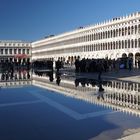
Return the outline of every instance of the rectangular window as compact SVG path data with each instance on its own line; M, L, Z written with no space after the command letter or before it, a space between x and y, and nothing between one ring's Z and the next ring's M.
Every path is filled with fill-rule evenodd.
M23 54L25 54L25 49L23 49Z
M29 54L29 49L27 49L27 54Z
M14 49L14 54L17 54L17 49Z
M3 49L1 49L1 54L3 54Z
M8 49L5 49L5 54L8 54Z
M12 49L11 50L10 48L9 53L12 54Z
M18 54L21 54L21 49L18 49Z

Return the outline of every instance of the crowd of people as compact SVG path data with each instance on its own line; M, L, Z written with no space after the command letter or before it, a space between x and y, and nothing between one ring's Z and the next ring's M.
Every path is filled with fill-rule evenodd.
M120 68L121 69L127 69L132 70L133 64L133 60L131 58L123 59L125 58L120 58L116 60L114 58L113 60L109 59L90 59L86 58L88 59L83 58L82 60L76 59L75 64L75 71L78 72L99 72L103 71L105 72L114 70L118 72Z
M36 71L41 70L54 70L54 65L55 67L55 68L57 71L58 73L60 69L64 67L64 65L63 61L60 61L59 58L56 62L55 60L55 66L54 63L52 60L48 60L42 59L41 60L37 60L33 62L32 63L32 67L34 71L38 70Z

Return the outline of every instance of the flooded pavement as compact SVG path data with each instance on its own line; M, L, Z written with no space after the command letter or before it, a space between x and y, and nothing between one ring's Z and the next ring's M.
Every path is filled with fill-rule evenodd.
M37 71L32 75L30 79L27 78L25 79L22 72L21 72L23 80L12 79L6 80L2 80L0 84L2 85L0 92L0 117L1 115L0 124L1 124L0 129L0 139L13 140L26 140L32 140L47 139L54 140L58 139L65 140L77 139L84 140L90 139L95 140L109 140L116 139L138 133L140 130L140 84L136 82L123 81L119 80L114 80L94 79L94 77L85 77L87 78L81 76L75 77L69 73L65 73L48 71L42 71Z

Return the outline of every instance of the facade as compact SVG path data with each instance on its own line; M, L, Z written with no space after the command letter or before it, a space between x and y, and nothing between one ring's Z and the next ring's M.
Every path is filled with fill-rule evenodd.
M22 41L6 40L1 40L0 43L0 62L8 60L8 61L15 62L22 62L20 63L24 62L31 61L31 43L24 42Z
M33 60L40 59L48 59L52 58L56 60L60 59L66 62L73 63L74 63L75 59L78 58L82 59L83 58L102 58L115 59L123 57L129 57L133 58L133 63L136 68L138 66L137 62L140 56L140 13L138 12L126 16L124 17L120 17L114 18L111 20L106 21L102 23L98 23L94 25L85 27L81 27L73 31L54 36L49 37L32 43L32 58Z

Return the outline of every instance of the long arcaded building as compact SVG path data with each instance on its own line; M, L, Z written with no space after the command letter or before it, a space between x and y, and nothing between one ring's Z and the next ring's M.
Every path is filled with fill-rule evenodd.
M45 58L52 58L55 60L59 59L72 63L74 62L75 58L79 57L80 59L85 58L101 58L116 59L122 57L129 57L133 58L133 63L135 67L137 62L140 56L140 13L138 12L126 16L114 18L110 20L90 26L85 27L81 27L75 30L58 35L49 37L32 43L32 58L33 60L38 59Z

